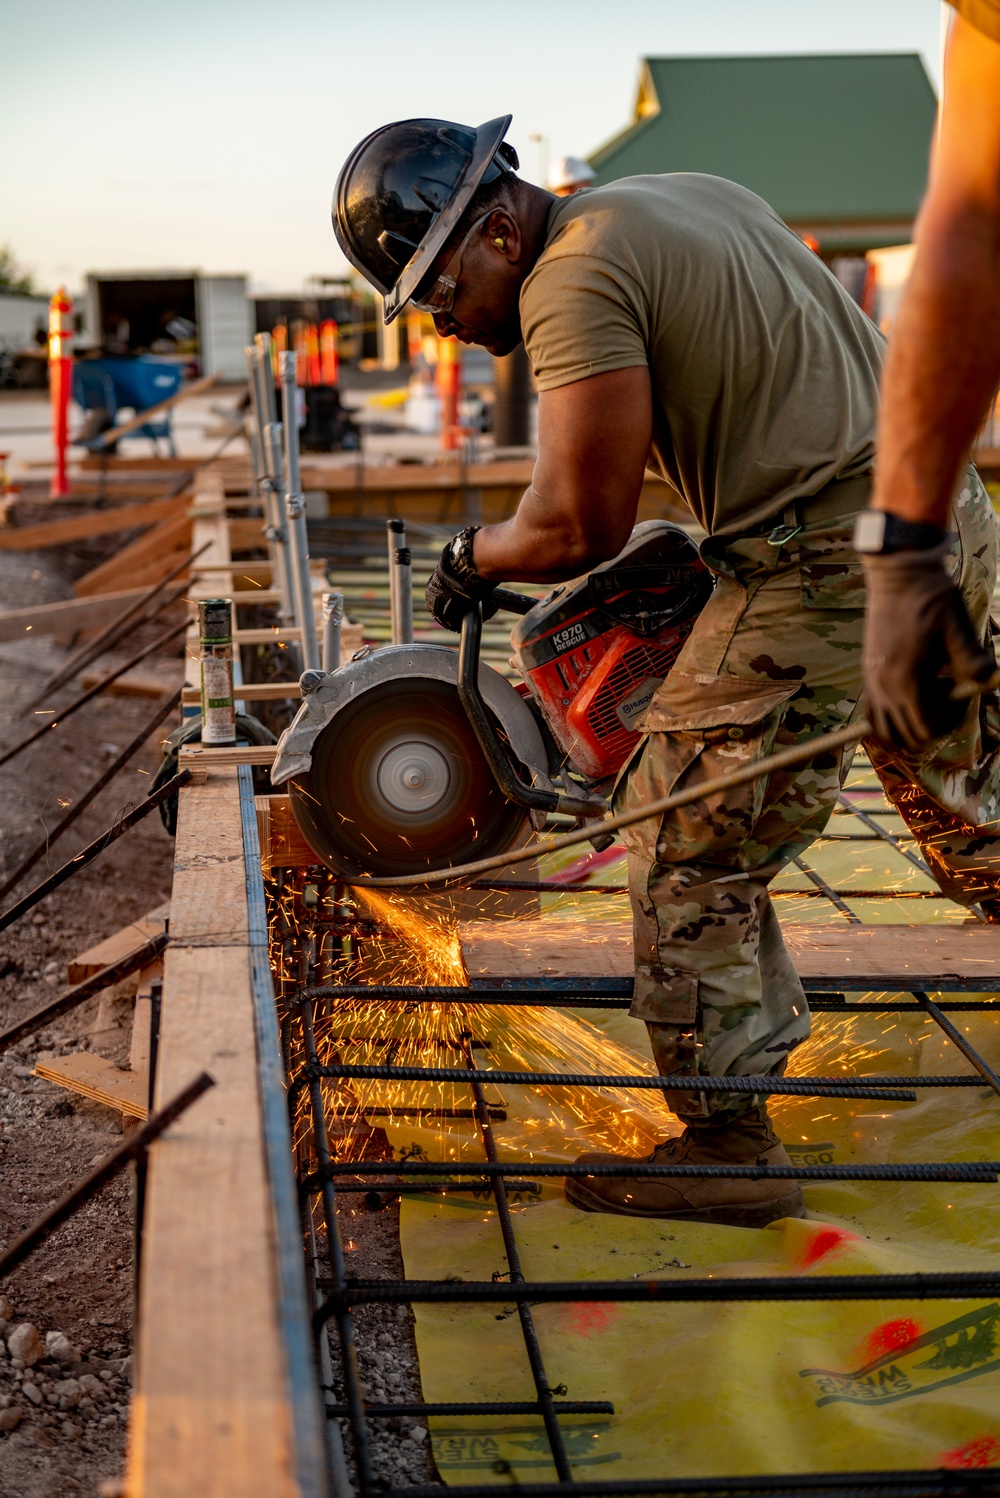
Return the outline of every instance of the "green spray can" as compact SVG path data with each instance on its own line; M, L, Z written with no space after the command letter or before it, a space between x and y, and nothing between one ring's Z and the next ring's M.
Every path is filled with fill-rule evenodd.
M233 682L232 602L227 599L209 599L198 602L199 620L202 724L201 743L208 745L235 745L235 711Z

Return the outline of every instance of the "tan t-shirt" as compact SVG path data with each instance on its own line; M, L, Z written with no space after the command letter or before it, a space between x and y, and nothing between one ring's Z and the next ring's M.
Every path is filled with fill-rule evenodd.
M814 493L835 477L854 477L872 466L878 381L885 340L824 265L759 197L725 179L680 173L630 178L559 201L551 209L543 252L521 289L520 310L524 340L541 392L605 372L647 364L652 378L654 404L651 467L678 490L704 528L712 534L736 535L780 513L791 499Z
M965 20L992 40L1000 42L1000 0L950 0L951 5Z

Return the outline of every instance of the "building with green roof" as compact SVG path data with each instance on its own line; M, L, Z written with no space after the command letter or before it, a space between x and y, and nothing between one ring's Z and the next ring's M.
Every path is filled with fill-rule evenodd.
M631 175L680 171L706 172L739 182L768 201L798 233L815 238L824 257L907 243L926 186L929 151L938 102L921 57L915 53L866 55L662 57L643 60L632 124L589 157L598 186Z

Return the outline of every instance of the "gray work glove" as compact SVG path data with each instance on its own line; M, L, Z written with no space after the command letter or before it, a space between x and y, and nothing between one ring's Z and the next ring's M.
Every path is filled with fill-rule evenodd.
M958 587L950 580L945 565L947 542L939 546L863 556L867 590L863 659L868 715L880 740L913 753L955 729L966 715L970 696L997 683L998 673L994 654L978 640Z

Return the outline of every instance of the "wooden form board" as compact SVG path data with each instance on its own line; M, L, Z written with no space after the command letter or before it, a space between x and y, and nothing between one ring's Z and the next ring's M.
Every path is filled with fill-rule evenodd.
M495 522L511 515L532 478L535 461L531 456L470 465L441 460L430 464L353 464L330 467L304 463L301 476L303 490L327 492L330 515L400 515L418 522L441 523L460 518L469 507L470 491L476 493L484 521ZM655 475L645 474L638 512L639 518L691 518L674 490Z
M152 938L162 932L169 913L169 904L164 904L127 925L71 959L67 966L67 983L76 984L109 965L120 960Z
M948 990L950 981L965 986L981 983L984 993L1000 987L1000 926L888 925L855 926L846 923L838 925L789 924L783 927L783 937L801 978L807 982L856 987ZM505 923L465 923L459 928L463 955L470 980L552 977L630 977L633 972L632 931L627 921L581 921L548 917L537 920Z
M126 1489L132 1498L308 1498L318 1491L301 1477L286 1344L279 1318L279 1276L274 1205L267 1175L253 999L252 949L237 770L209 771L204 784L185 787L180 794L171 913L172 942L166 952L155 1100L160 1105L205 1068L217 1083L151 1149L138 1318L138 1350Z
M106 1058L87 1052L78 1052L46 1062L38 1062L33 1070L36 1076L119 1111L124 1117L144 1120L147 1116L148 1078L145 1074L120 1068Z
M140 527L149 527L185 512L188 500L173 498L119 507L35 525L0 530L0 551L27 551L65 544L73 541Z

